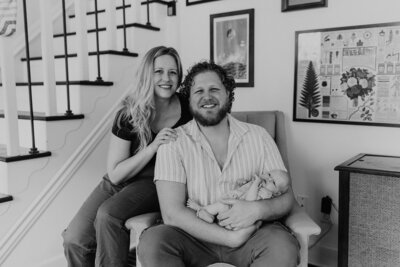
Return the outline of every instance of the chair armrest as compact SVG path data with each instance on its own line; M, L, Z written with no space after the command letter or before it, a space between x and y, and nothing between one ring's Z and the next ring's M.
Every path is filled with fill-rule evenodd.
M305 211L301 209L299 205L296 202L296 206L292 210L290 214L287 218L285 222L288 227L294 232L299 242L300 246L300 262L298 267L308 267L308 247L309 239L310 235L317 235L321 233L321 228L309 217Z
M161 218L161 214L158 212L154 212L152 213L148 213L136 216L129 219L125 222L125 226L130 232L130 250L131 250L137 246L139 241L139 238L142 232L147 228L153 225Z
M291 230L297 234L307 235L307 236L320 234L321 230L321 229L309 216L309 215L296 204L289 216L287 218L285 222L288 227L292 229Z

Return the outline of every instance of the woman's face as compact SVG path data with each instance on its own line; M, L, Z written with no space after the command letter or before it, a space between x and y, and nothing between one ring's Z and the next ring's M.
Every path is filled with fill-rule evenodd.
M164 56L157 57L154 62L154 70L153 74L154 88L154 92L156 97L165 98L170 98L174 94L177 89L178 85L178 68L174 58L169 55L162 55Z

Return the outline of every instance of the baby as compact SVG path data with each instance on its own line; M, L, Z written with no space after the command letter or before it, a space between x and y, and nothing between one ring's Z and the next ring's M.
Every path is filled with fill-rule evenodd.
M244 200L251 201L263 199L268 199L273 197L278 196L284 193L288 190L289 184L289 178L287 172L280 170L273 170L268 173L260 176L255 175L253 179L236 189L226 194L223 198L231 198ZM219 201L203 207L196 202L188 198L187 205L188 207L196 211L197 211L198 217L206 221L208 220L202 217L202 213L198 213L200 209L204 209L206 211L210 214L214 216L221 212L225 211L229 209L229 205L223 203Z

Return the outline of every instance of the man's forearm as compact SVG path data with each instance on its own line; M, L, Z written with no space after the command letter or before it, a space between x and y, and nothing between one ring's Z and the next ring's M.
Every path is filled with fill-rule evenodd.
M279 196L269 199L261 200L254 202L257 206L258 214L258 219L265 221L269 221L278 219L286 215L290 212L295 202L294 195L291 186L287 192Z
M204 241L216 244L225 246L232 247L238 246L236 237L234 241L229 238L232 234L231 231L224 228L214 223L211 224L204 221L197 217L194 211L186 207L182 207L171 210L167 212L163 212L163 219L165 224L174 226L178 227L188 233L194 237Z

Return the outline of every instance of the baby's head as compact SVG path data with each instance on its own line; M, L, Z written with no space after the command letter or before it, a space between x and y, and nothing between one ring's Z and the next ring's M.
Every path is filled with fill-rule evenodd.
M274 169L275 170L271 170L269 173L270 178L274 181L276 187L280 193L283 193L287 191L289 187L290 181L290 179L287 172L282 170Z

